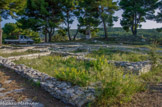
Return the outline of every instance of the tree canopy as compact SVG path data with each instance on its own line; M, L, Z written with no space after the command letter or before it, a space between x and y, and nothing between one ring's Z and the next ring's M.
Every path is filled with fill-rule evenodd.
M158 1L159 0L121 0L119 4L122 10L124 11L122 15L123 18L121 20L121 24L126 31L129 31L130 28L131 30L133 34L133 35L137 35L137 28L140 28L142 26L141 23L142 22L146 22L146 19L153 15L155 13L156 5Z
M9 15L10 16L15 17L16 15L15 14L23 10L23 9L26 4L26 0L0 0L0 46L2 43L2 38L1 23L2 19L7 19Z
M19 27L20 23L7 23L3 28L3 40L6 39L18 39L18 36L21 35L25 35L32 38L36 43L39 43L40 41L40 36L38 32L35 32L29 29L22 29Z

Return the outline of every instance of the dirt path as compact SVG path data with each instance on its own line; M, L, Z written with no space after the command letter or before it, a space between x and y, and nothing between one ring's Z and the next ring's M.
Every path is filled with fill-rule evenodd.
M2 67L0 67L0 107L70 107L70 105L67 105L58 100L54 99L51 95L43 90L38 86L33 86L32 83L21 77L19 75L12 71ZM15 103L19 103L23 102L27 103L27 106L21 105L17 106L19 105L13 106L14 105L3 106L1 105L7 104L12 102L15 104ZM31 103L32 105L32 106L30 105Z

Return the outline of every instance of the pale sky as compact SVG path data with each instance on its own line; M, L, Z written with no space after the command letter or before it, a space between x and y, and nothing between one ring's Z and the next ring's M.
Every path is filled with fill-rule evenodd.
M142 23L142 27L143 29L147 29L160 28L162 27L162 23L157 23L154 21L147 20L145 23ZM119 17L119 18L118 22L114 22L114 27L121 27L120 22L122 11L119 11L114 14ZM16 21L10 18L11 19L5 20L3 20L2 23L2 27L7 23L15 23ZM76 29L77 25L77 20L75 20L71 27L71 29Z

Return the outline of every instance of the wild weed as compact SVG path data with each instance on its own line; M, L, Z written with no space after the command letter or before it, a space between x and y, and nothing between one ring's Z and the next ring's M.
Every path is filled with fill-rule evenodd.
M91 61L78 61L78 60L74 58L64 59L59 56L44 56L46 57L41 57L37 59L22 59L18 61L15 62L18 64L24 64L38 70L42 72L44 72L60 80L67 81L72 82L70 83L76 84L82 86L86 86L90 85L96 87L97 94L96 94L98 98L97 97L96 105L100 106L111 105L114 103L121 103L127 101L129 101L132 95L138 91L143 89L143 87L138 77L129 73L130 74L125 74L123 69L121 68L116 68L114 65L108 64L108 60L104 57L106 56L97 57L97 60Z

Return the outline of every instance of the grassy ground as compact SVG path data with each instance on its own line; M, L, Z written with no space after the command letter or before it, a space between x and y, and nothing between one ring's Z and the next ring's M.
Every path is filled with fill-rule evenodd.
M17 56L30 54L37 53L39 53L39 51L32 50L28 50L24 52L18 52L8 53L4 53L0 52L0 56L5 57Z
M97 60L88 62L86 61L78 61L74 58L70 58L65 60L58 56L46 56L36 59L22 59L18 61L14 61L18 64L24 64L40 71L48 74L60 80L70 81L71 83L76 84L82 86L92 85L97 88L96 89L97 93L96 94L98 97L97 103L96 105L100 106L107 105L111 105L115 103L126 102L130 100L132 95L137 92L144 89L144 86L140 81L139 77L135 75L129 74L125 74L124 76L124 72L122 68L116 68L115 66L111 65L108 64L106 59L103 57L97 58Z
M123 61L128 61L132 62L143 61L148 60L148 55L144 54L130 52L126 52L122 51L112 48L108 48L104 49L102 48L96 51L94 51L87 55L87 57L92 57L96 58L94 57L99 57L103 55L108 59L106 60L110 60Z
M133 61L141 61L146 60L149 58L148 57L152 60L153 64L157 62L158 57L156 55L155 50L154 50L147 55L133 53L129 52L125 52L112 49L100 49L99 51L95 51L93 52L88 56L92 57L96 57L96 59L98 60L86 62L88 61L79 61L74 58L70 58L66 60L59 56L49 56L41 57L37 59L20 59L19 61L15 61L15 63L20 64L24 64L28 66L50 75L60 80L66 81L82 86L92 85L92 86L96 87L96 92L97 100L91 105L90 103L88 106L104 107L116 105L120 105L131 100L132 96L133 96L137 93L139 93L146 90L146 87L148 83L157 83L162 82L162 74L161 69L162 65L157 65L153 67L151 71L147 73L140 76L134 75L130 73L126 74L124 72L122 68L117 68L114 66L107 63L107 60Z
M162 71L161 67L162 69L162 64L159 64L159 65L152 69L153 70L149 72L140 76L140 78L142 78L145 82L150 83L158 83L162 82Z

